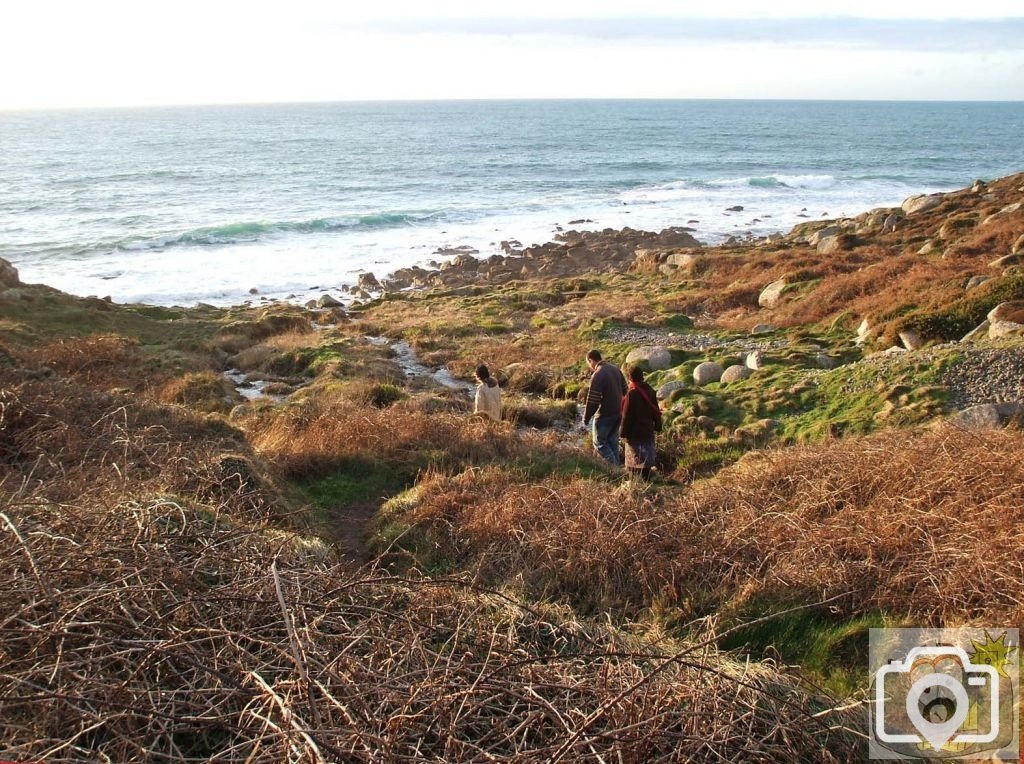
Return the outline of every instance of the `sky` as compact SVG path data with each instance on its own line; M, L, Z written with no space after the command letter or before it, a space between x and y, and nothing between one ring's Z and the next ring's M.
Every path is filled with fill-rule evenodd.
M0 13L0 109L364 100L516 98L706 98L1024 100L1024 0L987 0L983 3L861 0L857 2L657 0L418 0L348 0L248 0L9 0Z

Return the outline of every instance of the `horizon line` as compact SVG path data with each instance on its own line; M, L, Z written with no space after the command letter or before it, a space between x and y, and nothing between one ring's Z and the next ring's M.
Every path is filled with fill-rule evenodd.
M208 101L143 104L61 105L0 107L0 114L39 112L67 112L237 107L298 106L357 104L499 103L556 102L755 102L796 103L922 103L945 104L997 104L1024 103L1024 99L940 99L858 98L823 98L701 97L657 96L635 97L607 96L585 96L487 97L449 98L378 98L242 101Z

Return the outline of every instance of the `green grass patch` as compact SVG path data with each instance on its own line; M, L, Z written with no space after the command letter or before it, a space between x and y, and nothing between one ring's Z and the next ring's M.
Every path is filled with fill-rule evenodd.
M390 465L355 459L342 463L332 474L319 479L302 481L297 484L304 497L316 510L320 519L329 519L333 513L349 507L371 503L382 503L389 497L401 492L411 483L413 477L410 473L396 469Z
M720 641L723 648L745 652L758 659L777 655L786 663L799 665L805 674L817 684L839 697L846 697L866 690L869 682L868 665L869 629L892 625L889 619L880 614L857 616L836 616L823 606L794 611L735 631ZM750 621L786 610L788 606L768 600L760 600L749 604L743 610L742 621Z

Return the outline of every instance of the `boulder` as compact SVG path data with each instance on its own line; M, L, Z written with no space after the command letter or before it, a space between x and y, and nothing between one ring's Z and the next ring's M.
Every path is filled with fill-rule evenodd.
M997 339L1009 336L1024 334L1024 324L1008 321L992 321L989 326L988 335L989 339Z
M990 280L991 276L977 275L970 278L965 287L965 291L968 291Z
M986 315L989 322L994 323L998 321L1005 321L1017 323L1024 323L1024 300L1017 300L1000 303Z
M819 254L832 254L839 251L843 248L843 240L841 234L822 238L818 243L816 249Z
M813 233L808 240L808 244L815 247L824 239L839 234L842 230L840 226L836 225L829 225Z
M753 326L750 331L751 335L758 335L770 333L775 331L775 327L771 325L764 323L758 323Z
M1024 404L1017 402L1008 402L995 404L991 403L973 406L955 413L949 417L948 421L955 425L968 429L999 428L1015 417L1024 416Z
M720 378L721 382L727 384L749 378L754 373L751 369L744 365L735 364L730 366L724 370Z
M829 356L823 353L820 353L815 356L815 362L818 366L820 368L828 370L835 368L837 366L837 362Z
M980 325L969 332L961 339L961 342L974 342L983 339L988 336L988 332L990 325L989 321L985 320Z
M373 272L365 272L358 275L357 286L364 290L381 290L382 286L376 277ZM396 272L395 277L399 276Z
M661 400L670 398L675 392L686 389L687 385L684 381L676 380L667 383L658 388L656 394L658 399Z
M989 263L989 267L996 268L1005 268L1013 265L1017 265L1020 261L1023 253L1012 253L1001 257Z
M899 338L905 348L909 350L917 350L921 348L924 343L918 332L916 330L908 328L899 333Z
M0 286L7 288L14 288L21 285L17 269L7 260L0 258Z
M983 180L979 179L972 184L971 189L971 193L984 193L987 189L987 184Z
M1004 207L995 213L991 214L983 221L982 225L986 225L1002 217L1004 217L1016 212L1024 206L1024 202L1015 202Z
M786 283L785 279L779 279L766 286L760 294L758 300L759 305L764 308L771 309L777 306L786 287Z
M859 326L857 332L857 337L856 344L862 344L870 338L871 330L871 324L868 318L866 316Z
M724 371L720 364L713 362L703 362L696 367L693 372L694 383L698 386L702 386L710 383L719 381L723 375Z
M929 239L918 249L917 254L922 255L929 255L942 250L933 240Z
M332 296L328 294L323 294L316 302L316 306L319 308L328 308L343 307L343 303Z
M666 256L666 264L682 268L687 268L691 267L699 257L699 255L691 253L672 253Z
M637 363L642 363L646 364L647 368L652 371L667 369L672 366L671 356L669 352L665 347L659 346L646 346L632 349L626 357L626 364Z
M762 351L758 350L751 351L753 352L748 353L745 359L745 364L749 369L756 370L763 368L764 364L764 355Z
M917 195L909 197L902 203L901 208L908 215L933 209L943 202L943 194L934 194L932 195Z

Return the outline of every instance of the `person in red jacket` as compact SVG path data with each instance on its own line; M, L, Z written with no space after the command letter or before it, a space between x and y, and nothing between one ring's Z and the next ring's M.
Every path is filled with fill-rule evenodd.
M627 392L622 403L622 418L620 434L625 444L625 467L630 472L649 479L656 457L655 434L662 429L662 418L655 391L644 379L643 371L637 364L629 368L629 380Z

